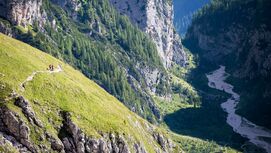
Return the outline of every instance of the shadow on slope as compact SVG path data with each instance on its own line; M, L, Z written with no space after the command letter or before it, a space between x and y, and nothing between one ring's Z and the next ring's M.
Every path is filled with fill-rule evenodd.
M221 103L225 101L228 97L228 95L220 91L213 89L209 88L207 84L207 79L204 74L215 69L212 65L208 65L204 64L205 67L201 66L195 69L191 72L189 77L189 81L200 94L202 103L201 107L197 108L191 108L181 109L171 114L167 114L164 118L165 122L172 131L182 135L186 135L199 138L201 139L214 141L219 144L223 146L229 146L238 150L241 150L241 146L247 141L239 135L233 132L232 128L226 123L226 119L227 115L220 106Z
M203 139L215 141L218 144L230 146L236 149L240 149L241 144L244 142L244 139L240 136L232 131L231 127L226 124L226 114L222 110L217 103L213 104L208 103L210 104L206 104L200 108L191 108L181 109L174 113L165 116L165 121L171 130L179 134L186 135Z

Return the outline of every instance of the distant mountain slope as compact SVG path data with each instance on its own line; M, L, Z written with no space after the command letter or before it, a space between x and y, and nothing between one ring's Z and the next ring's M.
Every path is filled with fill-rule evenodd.
M173 143L157 128L147 122L129 110L115 98L109 94L95 83L87 78L82 74L66 64L32 47L2 34L0 34L0 94L0 150L3 149L4 143L8 146L11 141L14 147L22 151L41 152L54 151L96 152L154 152L158 151L173 152ZM56 67L54 72L47 70L49 64L53 64ZM21 86L19 85L26 80L28 80Z
M181 34L179 35L185 36L185 34L187 30L191 23L193 16L194 13L197 13L195 12L206 4L210 2L210 0L173 0L174 12L174 23L177 28L177 31Z
M232 77L230 80L236 87L237 92L241 94L241 98L238 107L238 112L255 123L261 125L271 128L271 111L271 86L270 82L271 74L271 24L270 20L271 16L270 11L271 5L271 1L267 0L239 0L221 1L213 0L211 4L199 11L193 21L192 25L189 29L184 42L189 49L200 56L201 61L206 61L214 65L222 64L226 65L227 71L232 73ZM207 65L206 63L202 63L202 65Z

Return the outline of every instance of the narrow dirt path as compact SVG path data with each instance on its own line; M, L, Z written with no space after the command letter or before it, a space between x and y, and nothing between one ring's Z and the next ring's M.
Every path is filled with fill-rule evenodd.
M53 70L39 71L34 71L31 75L27 77L27 79L20 84L20 89L23 91L25 91L25 87L26 83L32 81L34 79L35 75L37 75L39 73L49 73L49 74L62 72L63 70L60 64L59 66L58 64L57 68L56 68Z

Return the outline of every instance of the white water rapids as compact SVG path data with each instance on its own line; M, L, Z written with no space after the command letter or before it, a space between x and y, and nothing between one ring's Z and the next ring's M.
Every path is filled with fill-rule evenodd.
M226 78L230 75L225 72L225 68L224 66L220 66L220 68L206 75L208 79L208 86L225 92L231 95L231 98L230 98L225 102L221 104L221 108L222 107L224 111L228 113L227 119L227 123L232 127L235 132L240 134L242 136L249 139L249 141L259 147L264 149L269 153L271 153L271 146L270 142L265 141L261 138L264 138L262 137L271 138L271 131L260 126L258 126L253 123L249 121L245 118L235 113L237 104L238 104L240 97L238 94L233 91L234 87L230 84L225 82Z

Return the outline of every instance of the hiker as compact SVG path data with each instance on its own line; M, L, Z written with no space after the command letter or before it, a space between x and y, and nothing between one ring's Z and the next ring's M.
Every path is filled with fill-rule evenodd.
M47 70L52 71L54 70L54 67L51 63L49 66L49 70L47 67Z
M50 63L49 68L50 72L52 69L52 65Z

